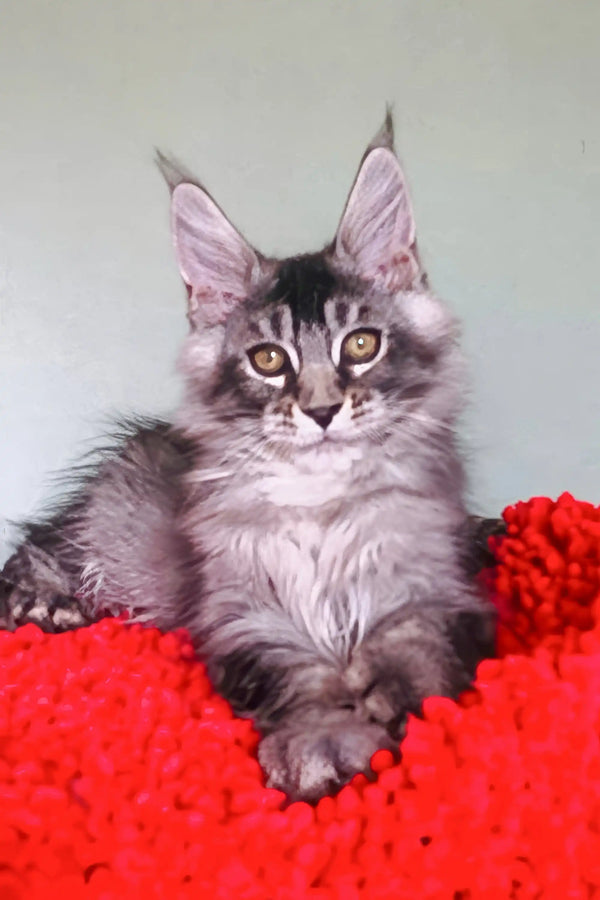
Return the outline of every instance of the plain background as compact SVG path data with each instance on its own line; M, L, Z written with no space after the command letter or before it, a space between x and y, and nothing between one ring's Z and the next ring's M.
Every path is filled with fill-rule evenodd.
M362 150L382 121L386 101L394 105L398 146L411 186L422 253L433 285L462 319L474 390L462 431L470 456L472 507L492 515L517 499L569 490L581 498L600 503L600 321L598 251L600 216L600 4L595 0L287 0L84 0L41 2L3 0L0 36L0 554L7 551L11 519L33 514L51 494L50 475L83 452L118 412L169 413L180 391L173 363L186 328L184 296L170 248L167 191L152 163L154 145L175 154L199 175L241 230L266 254L283 254L316 249L332 237Z

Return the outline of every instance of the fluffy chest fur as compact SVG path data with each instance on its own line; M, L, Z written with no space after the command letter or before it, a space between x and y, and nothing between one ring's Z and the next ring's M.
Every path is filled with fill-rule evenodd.
M323 655L345 660L374 623L410 599L416 590L430 589L434 577L453 578L455 562L449 534L455 525L454 516L441 512L436 500L405 492L400 485L390 485L391 472L359 464L359 451L347 455L336 453L337 467L322 460L306 460L304 466L272 465L267 472L222 488L198 507L199 516L190 518L192 541L203 550L204 603L199 611L198 624L211 641L224 645L266 631L283 645L291 637Z

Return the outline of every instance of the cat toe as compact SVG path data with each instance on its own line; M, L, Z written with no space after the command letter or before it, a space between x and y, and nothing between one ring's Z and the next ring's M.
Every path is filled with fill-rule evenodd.
M14 589L5 591L0 600L0 627L13 631L17 628L27 624L35 624L46 633L58 633L90 625L90 620L85 614L78 602L74 598L57 595L46 597L36 595Z

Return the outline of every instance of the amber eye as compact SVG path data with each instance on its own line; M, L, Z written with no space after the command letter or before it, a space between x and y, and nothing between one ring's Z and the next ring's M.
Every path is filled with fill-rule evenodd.
M287 353L279 346L272 344L261 344L249 350L248 355L251 363L256 371L265 376L275 376L281 374L289 368L289 359Z
M380 332L373 330L357 330L347 335L343 342L341 352L341 357L342 361L348 364L357 364L369 362L376 356L379 351L381 343Z

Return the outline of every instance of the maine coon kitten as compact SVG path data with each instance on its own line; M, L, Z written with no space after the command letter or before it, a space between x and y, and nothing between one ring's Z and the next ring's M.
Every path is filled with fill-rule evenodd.
M187 625L215 683L240 715L252 717L264 735L258 753L269 783L295 798L316 799L367 767L375 749L397 746L408 711L417 711L428 694L455 696L468 685L478 659L491 651L490 613L472 586L463 564L465 521L462 469L452 430L464 393L455 321L429 288L417 254L413 216L402 170L393 150L390 118L365 153L333 243L319 253L278 260L263 258L233 227L204 189L162 160L172 189L172 230L179 267L188 289L190 332L180 359L188 390L174 424L144 423L126 436L120 448L105 457L74 498L52 520L30 527L3 572L5 627L31 620L52 631L67 628L125 609L166 629Z

